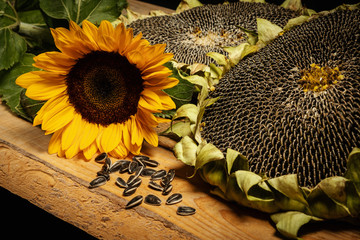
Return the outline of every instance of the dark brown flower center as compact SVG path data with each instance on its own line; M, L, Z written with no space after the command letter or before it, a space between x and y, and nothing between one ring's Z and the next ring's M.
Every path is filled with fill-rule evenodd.
M68 94L70 103L74 106L76 111L85 119L89 122L100 124L106 126L112 123L122 123L137 112L137 108L140 95L143 89L141 74L138 68L128 62L127 58L117 53L100 51L95 51L85 55L83 58L79 59L69 72L66 81Z

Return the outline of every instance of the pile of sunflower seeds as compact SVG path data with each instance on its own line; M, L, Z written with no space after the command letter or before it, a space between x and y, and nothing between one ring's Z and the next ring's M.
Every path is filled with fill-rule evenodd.
M149 177L150 179L148 187L156 191L161 192L162 195L169 195L173 188L171 183L175 176L175 169L170 169L169 171L163 170L158 170L154 169L160 164L156 161L151 159L147 156L141 155L137 155L132 158L132 161L128 160L119 160L113 163L106 153L102 153L95 158L95 162L103 163L101 170L97 172L97 177L89 183L89 188L95 188L103 185L110 180L110 174L117 172L122 174L126 173L131 174L126 181L121 177L117 177L116 182L115 182L118 187L123 188L123 196L127 197L133 195L142 182L142 177ZM128 202L125 207L127 209L140 205L143 201L147 204L156 206L160 206L162 202L160 198L153 194L148 194L144 199L142 195L137 195ZM197 209L187 206L179 206L176 214L184 216L191 215L195 213ZM174 193L167 198L166 203L168 205L176 204L182 201L182 195L179 193Z

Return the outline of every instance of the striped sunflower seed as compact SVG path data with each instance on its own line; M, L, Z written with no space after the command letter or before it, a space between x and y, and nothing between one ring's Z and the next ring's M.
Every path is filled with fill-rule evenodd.
M129 187L139 187L141 184L142 183L142 179L138 177L137 177L133 179L129 185Z
M143 196L139 195L133 198L126 204L125 209L127 209L137 206L141 204L143 200Z
M89 188L94 188L104 185L107 181L107 179L103 176L99 176L93 180L89 183Z
M104 153L99 154L95 159L96 162L101 163L106 161L104 160L106 160L108 156L106 152L102 152Z
M123 188L127 188L128 186L128 185L125 181L125 180L120 177L119 176L116 180L116 184L120 187Z
M151 159L147 156L143 155L135 155L133 158L133 160L138 160L142 161L144 160L148 160Z
M144 202L150 205L159 206L161 205L161 202L160 198L159 198L156 196L152 194L150 194L145 197L145 201Z
M126 188L125 188L123 192L123 196L129 196L135 193L137 189L137 187L135 186L130 186Z
M157 167L159 164L160 163L154 160L148 159L144 159L142 160L145 165L149 167Z
M173 187L171 184L169 184L165 187L164 188L162 192L162 195L167 195L172 191Z
M127 160L121 160L123 161L122 164L121 168L119 170L120 173L124 173L128 171L130 163L132 162Z
M137 167L138 167L138 163L135 161L134 161L130 162L130 163L128 171L130 174L134 173Z
M111 173L113 173L120 170L121 169L124 162L125 161L127 160L119 160L117 161L113 164L110 166L109 171Z
M157 171L153 174L151 176L151 180L159 180L164 177L167 173L166 174L166 170L159 170Z
M159 191L163 191L164 189L162 186L152 181L149 181L149 182L148 186L153 189Z
M177 214L182 216L186 216L195 214L196 210L197 209L187 206L179 206L177 210Z
M175 193L168 197L167 201L166 199L166 204L169 205L175 204L181 202L182 200L182 194L178 193Z
M141 176L148 177L152 177L150 176L156 172L156 170L154 169L148 168L144 168L142 172L141 171Z

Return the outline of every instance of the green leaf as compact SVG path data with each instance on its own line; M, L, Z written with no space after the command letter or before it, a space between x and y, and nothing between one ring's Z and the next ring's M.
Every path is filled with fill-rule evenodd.
M311 221L321 221L322 219L307 215L301 212L294 211L290 211L288 212L287 212L272 214L271 217L272 220L276 225L277 230L283 235L291 239L299 239L297 236L299 230L302 226Z
M23 111L26 115L24 118L32 122L40 108L44 105L45 101L39 101L31 99L25 95L26 89L22 89L20 96L20 105Z
M345 178L335 176L337 177L330 177L323 180L314 188L308 196L307 200L311 211L313 215L319 217L327 219L333 219L345 217L349 216L350 212L346 205L347 203L346 189L345 187L348 180Z
M0 70L6 69L4 70L6 70L13 66L14 64L18 62L26 51L26 43L24 39L20 36L12 31L8 28L2 28L0 31Z
M37 26L42 25L40 26L45 26L46 24L44 20L43 16L40 10L30 10L28 11L18 12L18 16L19 16L21 22L24 22L34 24Z
M100 0L96 1L90 0L59 0L55 1L51 0L40 0L40 7L46 14L52 18L57 19L62 19L71 20L79 24L84 20L88 20L94 23L99 23L103 20L107 20L111 22L117 19L121 14L122 9L127 6L126 0Z
M285 175L267 180L268 185L272 188L277 203L282 210L292 210L303 211L309 205L304 197L303 192L299 186L297 176L296 174L288 174L290 175Z
M1 11L0 18L0 29L7 28L14 28L17 24L17 17L15 11L12 6L10 2L1 0L3 1L0 1L0 13Z
M358 148L354 148L352 152L349 155L347 163L347 170L345 174L345 177L349 179L353 182L358 193L360 196L360 149Z
M231 174L226 191L226 196L233 199L242 205L261 210L262 211L271 213L279 210L278 206L275 203L274 197L272 192L260 176L252 172L244 170L239 170Z
M190 122L188 121L180 121L173 124L165 131L160 134L163 135L168 136L172 138L173 138L178 141L183 137L188 136L192 135L191 134Z
M173 118L174 120L179 118L183 118L184 117L189 119L191 124L195 123L197 121L197 117L199 112L199 108L196 105L192 104L184 104L186 105L182 105L176 112Z
M198 154L196 160L195 166L195 170L199 169L200 168L204 165L212 161L214 161L224 159L224 156L222 152L212 144L210 143L208 143L204 145L201 144L199 145L197 150Z
M179 107L190 102L192 98L194 91L194 85L179 75L178 70L173 67L171 62L168 63L164 65L171 70L172 70L172 75L169 77L173 77L179 80L179 83L175 86L169 89L165 89L164 92L166 92L172 99L176 105L176 108L180 108Z
M174 150L174 151L176 158L180 160L186 164L191 166L195 166L196 158L197 145L190 137L186 136L185 136L175 145Z
M229 148L227 150L226 156L227 170L229 175L233 172L237 171L238 170L249 170L249 165L248 161L245 156L244 156L237 151L236 151Z
M200 170L200 175L204 180L205 181L214 186L217 186L222 192L226 192L227 176L228 176L225 170L224 165L224 161L222 160L215 160L217 161L213 161L209 162L203 166Z
M257 18L258 39L258 41L257 46L262 47L264 46L271 41L276 38L279 34L279 33L283 31L283 29L277 25L272 23L269 21L265 19Z
M34 55L26 53L21 60L10 69L8 70L4 70L0 71L0 94L2 97L2 101L6 102L6 104L10 107L11 111L28 120L31 121L31 119L26 113L22 107L20 103L20 99L21 93L23 89L15 83L16 78L22 74L31 71L38 69L32 66L33 62L34 63L33 59Z
M39 8L39 0L16 0L15 3L15 7L18 12L21 11L25 11L34 10Z

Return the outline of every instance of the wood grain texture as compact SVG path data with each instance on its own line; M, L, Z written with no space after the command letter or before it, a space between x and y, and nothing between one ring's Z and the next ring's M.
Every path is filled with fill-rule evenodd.
M271 222L268 215L255 210L245 208L218 198L209 193L210 187L197 176L191 179L187 177L192 174L193 169L184 165L174 157L170 151L162 148L155 148L145 145L141 152L160 162L159 169L176 169L176 176L173 183L173 192L180 192L184 197L183 203L169 206L164 204L166 197L147 187L148 179L144 178L142 184L134 195L129 197L122 196L122 190L115 185L115 180L119 173L112 174L109 182L104 186L93 189L88 188L89 183L95 176L102 166L93 160L87 161L78 155L72 159L64 159L47 153L47 147L51 136L45 136L42 130L11 114L5 105L0 105L0 186L26 199L35 205L100 239L252 239L281 239ZM304 228L302 237L309 240L332 239L360 239L360 230L353 226L348 224L333 222L327 222ZM125 204L135 195L140 194L145 196L150 193L159 196L163 202L162 206L152 206L144 204L129 210L124 209ZM153 5L133 0L128 0L132 10L145 14L151 10L162 9ZM180 205L187 205L197 208L197 214L190 216L178 216L175 209ZM164 145L171 147L172 142L162 139ZM121 176L127 178L127 174ZM172 10L163 9L168 12Z

